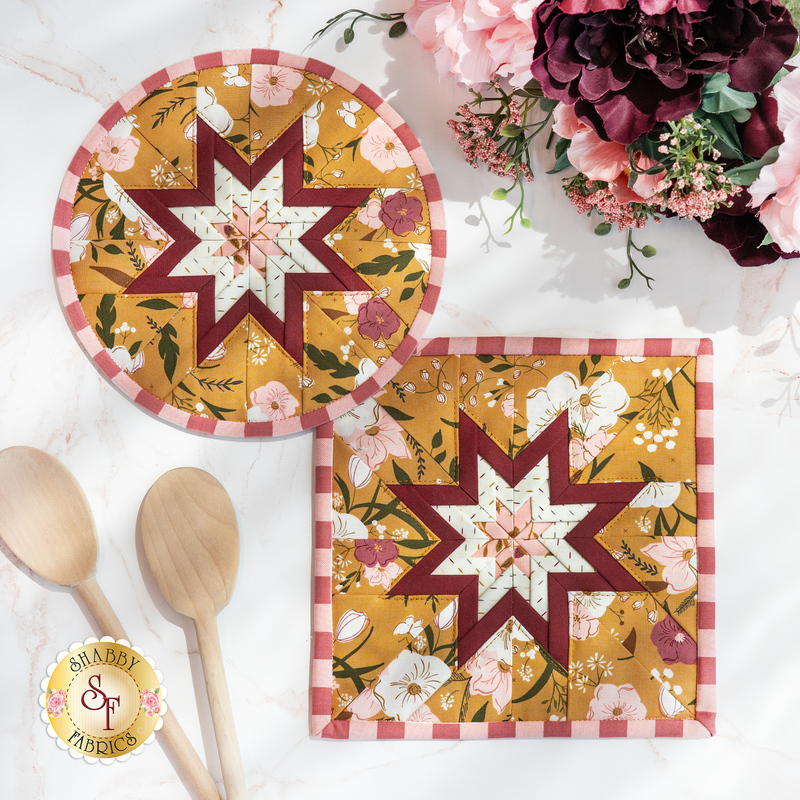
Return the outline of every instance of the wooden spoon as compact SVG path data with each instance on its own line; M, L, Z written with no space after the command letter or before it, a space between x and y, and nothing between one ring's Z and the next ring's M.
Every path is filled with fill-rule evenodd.
M195 468L178 468L160 477L147 493L142 504L141 529L145 554L156 581L169 604L178 612L194 619L226 792L228 800L245 800L247 794L244 774L215 617L228 603L234 586L239 560L239 539L235 512L225 488L210 474Z
M97 535L88 501L76 479L60 462L45 452L29 447L12 447L0 452L0 533L11 550L30 569L53 583L74 588L87 606L103 634L116 639L130 639L95 578L97 563ZM158 733L161 741L165 741L202 800L219 800L219 793L212 778L170 710L163 718L163 726Z

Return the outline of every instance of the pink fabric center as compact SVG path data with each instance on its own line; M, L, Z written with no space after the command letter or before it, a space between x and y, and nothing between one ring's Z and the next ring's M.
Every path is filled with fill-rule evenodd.
M238 205L233 204L232 221L214 224L214 228L225 237L226 241L214 255L231 257L234 264L234 276L238 276L248 266L253 266L262 276L266 276L267 256L279 255L284 253L275 240L284 226L278 223L267 222L266 210L262 205L251 215L247 215Z
M524 574L529 577L532 571L531 556L542 556L550 554L548 548L539 540L540 534L547 530L552 523L539 522L533 521L531 514L531 502L527 501L513 513L498 501L496 505L496 520L485 524L484 531L490 537L490 541L484 544L474 553L472 557L495 558L495 576L498 577L512 565L516 567Z

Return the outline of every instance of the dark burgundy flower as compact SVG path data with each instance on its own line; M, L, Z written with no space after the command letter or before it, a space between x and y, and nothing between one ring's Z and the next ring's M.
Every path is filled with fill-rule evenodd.
M358 315L358 329L360 334L376 341L381 338L389 339L400 327L401 321L399 317L381 297L374 297L359 306Z
M379 215L381 221L397 235L405 235L416 228L416 224L422 220L422 204L418 197L410 196L403 192L397 192L383 200L382 206Z
M392 540L374 539L361 540L356 544L354 554L356 559L362 563L367 567L371 568L379 565L382 567L391 562L398 556L399 552L397 545Z
M751 115L741 128L740 135L743 152L750 157L758 159L774 146L780 145L784 140L783 134L777 125L778 105L771 90L762 94L758 97L756 106L751 110Z
M745 267L760 266L774 262L781 258L785 259L798 257L798 253L785 253L775 244L761 245L767 234L766 228L748 206L750 195L745 189L741 194L735 197L730 207L722 207L706 221L700 223L707 237L727 248L738 265Z
M664 663L669 664L679 661L686 664L692 664L696 662L697 656L697 646L695 642L677 622L672 617L668 616L655 624L651 632L651 639Z
M583 13L566 13L560 0L546 0L534 11L533 26L536 38L532 70L547 96L575 106L576 114L594 128L601 137L627 144L666 121L678 119L699 108L705 77L718 72L730 73L732 87L745 91L759 92L765 88L791 53L798 36L788 11L775 0L630 0L622 7L611 0L573 0L568 7L602 9Z

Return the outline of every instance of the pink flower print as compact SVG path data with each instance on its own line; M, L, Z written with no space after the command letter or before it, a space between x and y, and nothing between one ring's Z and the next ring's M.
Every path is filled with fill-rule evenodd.
M356 216L358 221L364 225L372 229L378 229L383 225L381 218L382 201L375 197L371 197L366 204L359 209Z
M288 391L284 385L276 381L269 381L268 383L254 390L250 395L250 400L252 407L249 411L257 410L266 422L286 419L294 414L300 402ZM251 418L250 412L247 419Z
M595 690L594 697L590 702L587 719L610 720L617 720L622 721L644 719L646 715L646 709L634 687L629 684L620 685L606 684L599 684Z
M355 548L354 553L355 558L367 567L384 566L393 561L399 555L399 550L396 544L392 540L376 539L359 540Z
M363 720L368 720L375 716L383 710L380 702L374 693L373 688L367 688L358 695L350 704L347 709L356 719Z
M407 718L406 722L414 722L431 724L441 722L425 704L417 709Z
M376 341L382 338L389 339L399 329L401 321L399 317L381 297L374 297L359 307L358 314L358 328L360 335Z
M106 136L98 148L98 162L105 171L124 172L132 167L140 145L139 140L133 137L114 137Z
M344 292L343 296L345 308L349 314L358 314L360 307L374 297L374 293L369 291L363 291L359 292Z
M388 590L391 586L393 580L400 576L402 569L396 562L391 562L385 565L378 564L373 567L365 567L363 573L369 584L373 586L381 585L384 589Z
M251 101L260 108L271 106L283 106L288 105L294 100L294 90L299 86L303 79L302 73L292 68L273 65L259 65L253 64L251 78Z
M399 191L383 199L380 215L381 221L396 235L405 235L416 228L416 223L422 221L422 202L416 197L410 196L403 192Z
M505 417L510 418L514 415L515 407L515 401L514 392L512 391L505 395L501 403L501 410Z
M54 718L60 718L62 709L66 704L66 691L62 689L52 693L47 698L47 713Z
M381 407L376 404L375 422L366 428L357 427L348 435L342 437L345 442L357 453L370 469L374 471L392 455L399 458L411 458L411 454L405 441L403 428Z
M141 705L145 708L147 717L151 717L159 713L161 709L160 700L157 694L148 690L140 691L141 699Z
M570 623L570 636L573 640L582 641L597 635L600 626L597 617L593 616L590 611L586 606L576 600L570 599L568 612Z
M694 664L697 659L697 646L695 642L672 617L668 616L655 624L651 632L651 640L656 647L664 663L669 664L679 661L686 664Z
M539 540L539 535L550 527L551 523L533 522L531 514L531 502L524 502L514 514L499 502L496 505L496 520L485 523L484 532L490 537L490 541L481 546L473 556L495 559L495 576L498 577L513 564L528 577L531 573L530 556L546 555L550 552Z
M470 658L465 665L466 670L472 677L469 686L469 691L473 694L491 696L493 705L497 713L501 714L511 700L512 690L512 677L511 666L494 651L486 651Z
M407 168L412 166L413 162L406 148L391 127L382 118L377 118L364 130L359 146L360 154L380 171L386 174L397 168Z
M672 594L679 594L695 586L697 582L697 554L695 537L685 537L672 536L661 538L661 542L654 543L642 548L642 552L663 566L662 578L668 585L668 592Z
M586 439L575 437L570 442L570 455L572 468L581 469L588 464L609 444L616 434L609 434L606 430L602 429Z
M182 309L189 309L193 308L196 304L198 295L197 292L183 292L182 295Z

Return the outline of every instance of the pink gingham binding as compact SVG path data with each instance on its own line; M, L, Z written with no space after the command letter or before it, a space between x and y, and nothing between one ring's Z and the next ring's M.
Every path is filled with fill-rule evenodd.
M443 278L446 247L444 207L440 188L432 167L418 140L394 109L368 87L337 69L318 60L265 49L245 49L216 52L194 57L161 70L143 81L107 110L76 152L61 185L54 214L52 252L57 291L66 317L75 336L100 371L119 389L140 406L164 421L185 429L216 436L239 438L268 437L297 433L326 423L363 402L391 380L419 344L437 303ZM144 390L115 364L91 329L80 305L70 271L70 227L73 203L80 177L91 156L114 125L148 94L169 81L199 70L246 63L275 64L312 72L337 83L371 107L393 128L415 162L426 194L430 214L432 253L428 286L419 309L405 338L370 379L350 393L322 407L288 419L272 422L232 422L199 417L177 409Z
M331 606L331 560L332 540L331 515L333 423L318 427L315 440L314 629L311 681L311 733L333 739L459 739L567 737L578 738L706 738L715 733L716 693L714 551L713 456L713 347L710 339L642 339L638 340L480 337L476 338L440 338L421 341L416 355L469 355L473 354L512 355L574 355L677 356L696 357L697 546L698 550L698 647L696 719L692 720L580 721L470 723L422 723L339 720L331 719L333 634Z

